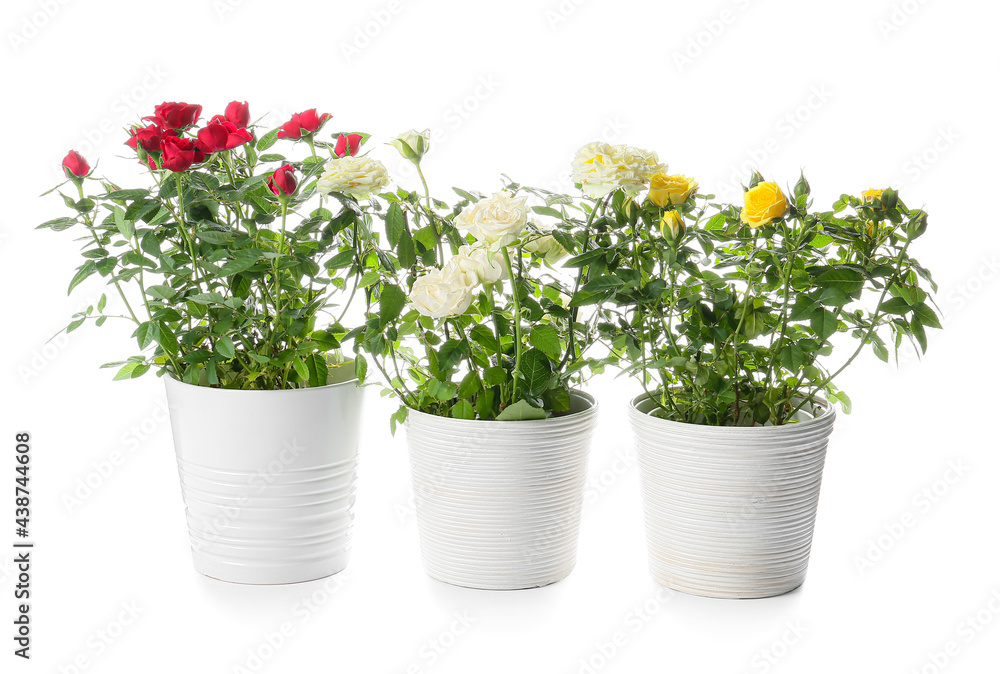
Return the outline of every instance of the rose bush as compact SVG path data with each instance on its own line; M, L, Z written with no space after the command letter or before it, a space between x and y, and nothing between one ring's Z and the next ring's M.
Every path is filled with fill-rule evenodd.
M75 193L61 193L72 214L40 225L57 231L70 230L85 235L84 260L69 285L70 291L94 276L102 276L115 291L75 316L66 330L73 331L86 322L126 321L134 324L135 356L109 365L118 368L116 379L135 378L153 369L188 383L230 388L275 389L323 385L332 375L365 377L365 368L342 352L352 330L343 323L360 288L366 305L372 298L360 279L380 261L370 231L371 221L346 186L330 186L326 203L317 203L318 176L324 165L315 148L333 149L340 141L319 140L317 133L330 116L306 110L278 129L258 135L246 102L234 101L200 128L195 128L203 107L185 103L164 103L130 130L126 143L149 170L149 183L141 188L123 188L108 178L98 177L79 154L71 151L62 164ZM296 160L272 149L279 136L306 143L309 155ZM343 143L356 155L368 134L348 134ZM366 190L375 191L385 183L369 179Z

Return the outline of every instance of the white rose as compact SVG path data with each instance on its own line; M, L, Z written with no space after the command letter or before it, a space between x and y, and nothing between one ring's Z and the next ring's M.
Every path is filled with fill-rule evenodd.
M467 245L463 245L449 263L454 265L460 270L466 273L475 275L480 283L491 284L506 277L506 267L502 252L492 252L488 249L483 247L473 248Z
M428 128L423 131L417 131L412 129L401 134L390 143L396 148L403 157L411 161L417 161L426 153L429 148L430 138L430 132Z
M409 294L409 300L420 314L438 319L462 314L470 307L479 280L475 275L462 271L457 265L449 264L443 269L432 271L416 279Z
M488 199L482 200L465 208L455 219L455 225L460 229L467 231L477 240L491 246L508 246L520 236L527 224L528 210L525 198L516 198L508 192L501 192Z
M386 167L379 161L359 156L347 156L333 159L326 164L317 186L318 191L324 195L334 192L345 194L360 198L376 194L386 187L390 182Z
M613 146L603 142L594 142L580 148L572 163L572 176L575 182L580 184L584 193L593 198L600 198L619 188L624 188L627 193L633 196L642 190L649 182L652 176L666 171L666 164L660 164L656 153L646 151L624 145Z
M533 223L535 228L540 234L534 235L527 239L524 245L524 249L544 259L552 264L563 258L568 253L562 246L551 234L552 229Z

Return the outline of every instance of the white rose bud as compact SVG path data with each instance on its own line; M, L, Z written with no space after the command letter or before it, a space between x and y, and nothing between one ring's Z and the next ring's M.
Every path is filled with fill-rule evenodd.
M386 167L379 161L359 156L346 156L333 159L326 164L317 185L318 192L325 195L335 192L361 198L376 194L386 187L390 182Z
M533 223L539 234L532 236L525 241L524 245L524 249L544 259L552 265L567 255L567 251L563 247L551 234L551 228L547 228Z
M519 238L527 225L528 209L525 198L516 198L508 192L499 192L489 198L467 206L455 219L455 225L460 229L467 232L480 242L495 247L507 247Z
M474 274L466 273L450 262L444 269L431 271L415 280L409 295L409 300L420 314L437 319L464 314L471 304L479 280Z
M429 150L430 138L430 133L429 129L418 131L412 129L401 134L390 143L396 148L403 157L417 164L424 154Z
M458 254L453 257L450 264L454 264L457 268L466 273L475 275L480 283L491 284L506 277L506 267L502 252L492 252L484 247L474 248L464 244L459 250Z

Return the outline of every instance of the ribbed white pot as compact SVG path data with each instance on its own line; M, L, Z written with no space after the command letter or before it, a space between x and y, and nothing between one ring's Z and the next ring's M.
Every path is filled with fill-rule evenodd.
M762 598L787 593L803 583L806 573L827 446L836 414L831 404L821 400L817 416L799 413L799 421L781 426L717 427L675 422L650 415L656 404L644 394L631 401L630 418L636 438L651 572L657 582L673 589L697 595L722 598Z
M411 410L406 425L422 554L428 575L443 582L466 587L496 590L534 588L564 579L574 568L590 441L596 422L598 405L592 396L574 391L569 415L541 420L509 421L487 421L446 418Z
M353 380L321 387L270 391L231 390L189 385L165 376L172 430L195 567L201 573L223 581L253 584L296 583L324 577L345 569L349 555L356 474L357 444L364 390Z

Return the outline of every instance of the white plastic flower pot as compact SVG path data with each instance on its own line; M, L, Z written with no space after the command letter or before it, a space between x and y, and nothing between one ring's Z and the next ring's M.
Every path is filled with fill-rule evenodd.
M356 475L357 445L364 390L353 380L321 387L267 391L230 390L190 385L165 376L170 418L195 566L200 573L224 581L252 584L296 583L325 577L345 569L349 556Z
M789 592L802 584L806 574L828 440L836 417L833 405L819 400L817 416L799 411L797 422L779 426L719 427L680 423L651 415L657 405L644 394L630 401L630 418L636 438L651 573L656 581L670 588L695 595L723 598L764 598Z
M591 437L596 424L598 405L591 395L573 391L570 414L550 419L517 421L487 421L446 418L410 410L407 429L421 549L426 570L431 577L450 584L481 589L521 589L545 586L567 577L575 565L578 534Z

